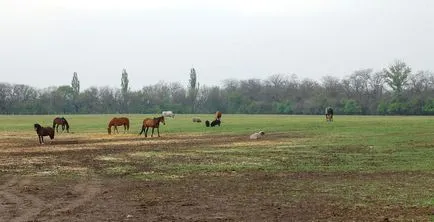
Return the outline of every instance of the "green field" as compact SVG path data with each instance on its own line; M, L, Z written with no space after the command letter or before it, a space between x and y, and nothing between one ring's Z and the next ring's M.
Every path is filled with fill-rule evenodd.
M97 178L124 178L135 181L186 181L193 178L216 178L228 179L227 175L257 178L264 174L273 177L279 183L290 183L292 188L274 184L274 192L282 191L278 199L286 204L306 198L336 200L340 207L347 207L351 209L349 215L355 220L371 217L355 216L358 208L365 213L380 211L376 218L380 218L397 207L403 207L401 214L408 215L400 218L398 213L388 217L400 220L413 219L432 220L434 202L434 117L362 116L345 116L335 115L333 123L326 123L324 116L268 115L223 115L221 127L207 128L203 123L193 123L190 118L198 116L203 120L212 120L213 115L177 115L174 119L166 117L166 125L160 127L161 138L146 138L138 135L143 119L152 115L134 115L125 115L130 118L130 132L126 135L107 135L107 123L114 115L65 115L71 126L71 134L59 134L55 140L60 142L55 147L63 148L61 141L76 140L78 144L72 145L65 143L65 149L97 149L101 151L85 161L78 160L72 166L82 169L86 173L59 169L52 177L68 177L72 175L90 175ZM50 125L54 116L0 116L2 139L12 134L23 135L28 143L34 142L37 147L37 140L31 124L37 122L43 125ZM30 164L26 166L15 166L1 172L3 175L10 174L34 175L36 171L49 171L55 164L58 168L62 163L51 160L46 162L42 168ZM265 132L265 137L260 140L249 140L248 135L261 130ZM79 142L89 138L96 140L101 138L113 145ZM55 152L47 145L39 148L47 156L46 152ZM98 166L87 162L95 160ZM324 203L333 206L332 200ZM131 146L124 144L131 140ZM349 219L345 215L340 219Z
M166 117L166 125L160 126L160 132L163 137L202 135L231 135L236 136L243 135L247 138L250 134L261 130L266 132L266 138L285 133L284 138L276 138L276 144L269 143L265 146L252 149L248 146L242 147L232 146L227 149L216 151L215 155L234 156L250 156L255 157L255 166L264 170L285 171L354 171L359 172L412 171L419 171L434 172L434 117L393 117L371 116L336 116L334 123L325 123L323 116L267 115L224 115L221 127L207 128L203 123L193 123L190 118L198 116L203 120L212 120L213 115L177 115L174 119ZM71 126L72 135L94 135L106 134L107 123L114 115L65 115ZM1 128L3 132L11 132L34 134L32 124L37 122L44 126L50 126L53 116L0 116ZM131 126L128 135L132 136L140 132L142 120L153 115L135 115L124 115L129 117ZM205 151L208 147L203 147L200 151ZM212 149L205 154L213 153ZM121 134L124 130L119 126ZM267 159L261 159L266 155Z

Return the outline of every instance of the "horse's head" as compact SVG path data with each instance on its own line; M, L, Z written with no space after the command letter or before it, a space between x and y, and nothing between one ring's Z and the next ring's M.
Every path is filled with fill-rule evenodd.
M165 124L165 120L164 116L160 116L162 117L159 117L161 124L162 122L164 126Z
M34 129L36 130L40 130L38 129L42 128L40 124L36 123L34 125Z

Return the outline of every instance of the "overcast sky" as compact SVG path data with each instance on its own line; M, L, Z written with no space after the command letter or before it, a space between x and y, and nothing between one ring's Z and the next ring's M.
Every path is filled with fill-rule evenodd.
M257 78L264 79L273 74L297 74L300 79L307 78L318 80L327 74L341 78L359 69L368 68L380 70L397 59L403 60L415 70L434 70L434 1L430 0L223 0L216 1L197 0L136 0L113 1L109 0L0 0L0 82L19 83L42 88L70 84L73 72L77 72L83 89L93 86L105 86L120 87L122 69L127 68L131 89L139 89L146 85L154 84L159 81L188 83L190 69L194 67L197 71L199 83L207 85L221 85L224 79L233 78L240 79Z

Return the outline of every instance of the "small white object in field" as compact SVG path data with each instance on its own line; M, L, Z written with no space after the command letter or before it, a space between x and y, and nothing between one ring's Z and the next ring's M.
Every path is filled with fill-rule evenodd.
M174 115L173 111L163 111L162 114L162 116L166 117L170 117L174 118L175 117L175 113Z
M266 134L262 131L259 131L259 132L251 134L250 137L250 139L258 139L264 136Z

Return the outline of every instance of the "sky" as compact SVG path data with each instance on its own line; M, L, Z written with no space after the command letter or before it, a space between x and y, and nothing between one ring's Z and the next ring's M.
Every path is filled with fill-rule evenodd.
M343 78L360 69L371 68L378 71L398 60L404 61L414 70L434 70L434 1L428 0L223 0L216 1L198 0L124 0L120 1L108 0L0 0L0 82L29 85L39 88L71 84L73 73L77 71L82 90L92 86L120 87L122 70L127 69L131 89L137 89L160 82L179 82L187 87L191 67L196 69L198 82L202 85L222 85L224 79L265 79L274 74L296 74L299 79L309 78L320 81L326 75Z

